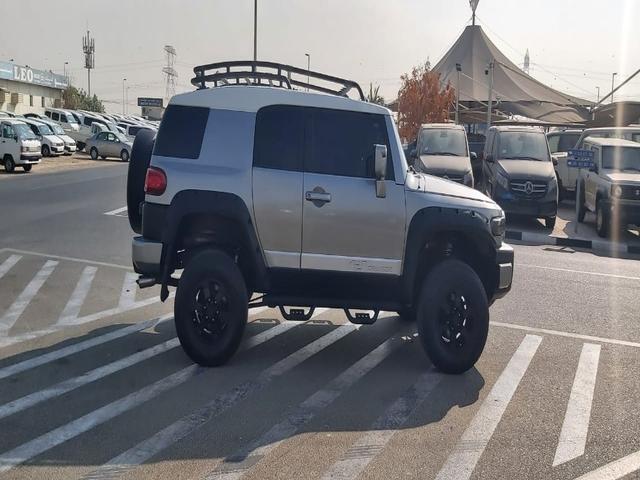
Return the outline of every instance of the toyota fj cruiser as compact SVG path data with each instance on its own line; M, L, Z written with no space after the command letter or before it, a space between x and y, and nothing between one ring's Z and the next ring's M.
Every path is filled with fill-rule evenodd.
M192 82L199 90L172 97L157 134L142 130L135 139L130 162L127 190L128 214L134 232L132 254L140 288L160 283L162 300L167 299L170 285L177 287L174 307L176 330L184 350L198 364L212 366L224 363L238 348L247 320L248 308L262 306L279 307L286 320L308 320L316 307L341 308L351 322L369 324L376 320L380 311L395 311L408 320L416 320L420 338L432 362L444 372L459 373L471 368L482 353L488 332L490 303L508 292L512 281L513 249L503 242L506 217L499 206L480 192L446 180L417 173L407 165L389 109L366 102L356 82L271 62L226 62L195 67ZM359 100L347 98L350 91L358 94ZM179 279L173 274L183 268Z

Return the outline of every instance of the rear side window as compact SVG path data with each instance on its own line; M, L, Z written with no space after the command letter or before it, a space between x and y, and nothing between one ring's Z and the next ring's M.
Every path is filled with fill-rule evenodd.
M206 128L210 110L208 108L176 105L169 105L163 116L157 136L154 149L154 155L182 158L195 159L199 157L204 134Z
M322 174L368 178L374 178L374 144L382 144L387 146L388 158L387 179L394 180L392 156L384 116L382 115L357 112L314 108L312 118L311 151L305 167L305 171Z
M52 115L52 119L55 121L59 121L60 118L58 113L57 112L53 112Z
M547 137L551 153L555 153L559 151L559 146L560 136L558 135L552 135Z
M300 107L280 105L261 108L256 115L256 121L254 145L254 166L259 167L292 171L302 171L304 148L305 116L305 109Z

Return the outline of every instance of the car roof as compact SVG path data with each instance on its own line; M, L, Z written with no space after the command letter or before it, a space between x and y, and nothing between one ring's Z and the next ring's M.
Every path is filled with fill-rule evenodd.
M28 123L26 121L27 119L8 117L10 118L4 118L4 117L0 120L5 123L16 124L24 124Z
M615 146L636 148L640 148L640 143L629 140L614 138L591 137L587 137L584 141L591 144L599 146Z
M263 107L273 105L286 105L315 107L390 115L390 111L386 107L341 96L291 90L277 87L236 85L202 89L191 92L175 95L168 104L173 105L192 106L237 111L256 112Z
M544 133L541 127L536 126L516 125L495 125L490 128L499 131L511 131L518 132L516 131L527 132L537 132Z
M549 132L548 131L547 136L553 135L572 134L581 134L583 130L577 129L568 129L564 130L561 130Z
M464 126L453 123L426 123L421 125L421 128L430 129L450 129L465 130Z
M587 134L591 133L600 132L640 132L640 126L633 127L603 127L589 128L584 130L583 133Z

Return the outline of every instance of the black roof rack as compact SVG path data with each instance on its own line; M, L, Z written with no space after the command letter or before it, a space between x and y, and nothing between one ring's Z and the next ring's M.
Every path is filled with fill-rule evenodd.
M361 88L357 82L275 62L253 61L229 61L207 64L194 67L195 77L191 79L191 83L200 89L207 88L207 83L213 83L214 87L245 84L252 85L273 86L291 89L296 86L324 93L342 96L346 97L351 90L355 89L359 95L360 99L364 101L365 97ZM330 85L324 86L311 82L320 80ZM335 90L335 83L340 87Z

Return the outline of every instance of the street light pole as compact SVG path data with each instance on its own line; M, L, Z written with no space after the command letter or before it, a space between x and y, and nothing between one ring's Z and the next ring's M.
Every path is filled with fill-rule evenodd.
M597 99L596 103L598 103L600 99L600 87L598 86L596 86L597 92Z
M307 58L307 68L308 72L307 85L307 91L309 91L310 77L310 55L309 53L305 53L305 55Z
M254 0L254 38L253 59L255 63L257 60L257 0Z
M613 103L613 95L614 85L615 77L617 74L617 72L614 72L612 75L612 83L611 92L612 90L611 97L611 103Z
M66 61L64 62L63 71L63 75L67 80L67 84L68 82L67 69L68 61Z
M129 113L128 112L128 102L129 94L128 94L130 87L130 85L127 85L126 90L126 95L125 110L125 114Z
M122 110L123 116L125 113L125 83L127 79L125 78L123 78L123 82L122 99Z
M460 84L460 79L461 65L460 63L456 63L457 78L456 91L456 101L455 122L457 124L459 124L459 114Z
M489 76L488 89L488 99L487 120L486 124L487 126L487 130L486 134L488 134L488 131L491 126L492 112L492 98L493 78L493 74L494 64L492 60L488 66L489 67L485 70L485 74Z

